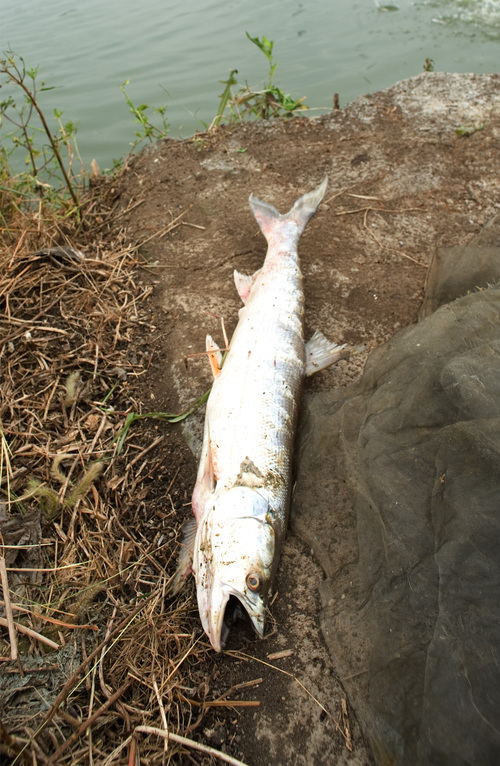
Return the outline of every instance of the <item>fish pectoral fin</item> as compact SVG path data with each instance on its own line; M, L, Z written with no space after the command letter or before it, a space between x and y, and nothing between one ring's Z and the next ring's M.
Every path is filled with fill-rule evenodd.
M183 526L181 547L179 553L178 566L172 582L172 591L173 595L177 595L181 590L184 585L187 578L192 571L193 557L197 526L194 516L186 522Z
M346 344L339 345L329 341L319 330L316 330L312 337L306 344L306 376L309 376L323 369L340 360L349 356L352 350L348 348Z
M217 344L209 334L207 334L206 339L206 351L208 352L208 356L212 372L214 379L218 377L221 371L222 363L223 358L221 350Z
M257 277L260 272L260 269L256 271L253 275L246 275L239 272L235 269L234 272L234 280L237 291L240 297L244 304L246 304L248 298L252 287Z

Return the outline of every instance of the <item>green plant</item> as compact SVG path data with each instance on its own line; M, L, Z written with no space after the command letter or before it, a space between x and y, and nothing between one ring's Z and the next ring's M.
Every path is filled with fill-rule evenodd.
M238 70L234 69L230 72L229 78L225 81L218 81L225 86L223 93L219 96L220 100L217 113L212 123L211 127L215 127L219 124L228 105L234 98L231 90L232 86L237 85L237 81L234 75L238 74ZM205 124L204 122L205 127L209 127Z
M271 41L264 36L261 38L257 37L251 37L247 31L245 34L250 41L257 46L266 57L268 59L270 68L269 73L269 81L267 87L272 88L273 87L274 73L277 66L277 62L273 63L272 53L274 45L274 41Z
M13 186L24 202L41 197L59 207L66 206L69 197L76 212L80 216L80 207L75 177L72 171L72 162L75 155L79 156L75 138L77 127L73 122L62 123L63 112L54 109L54 116L58 127L56 131L52 131L38 101L38 93L54 89L43 82L37 85L38 68L27 68L23 58L8 50L0 59L0 74L4 79L0 86L12 86L23 96L20 104L13 95L9 95L0 101L0 128L5 121L16 129L7 135L11 143L9 150L3 145L0 161L0 178L2 190L12 192ZM21 152L25 151L25 164L30 170L16 175L11 170L11 157ZM63 148L68 154L67 168L62 156ZM42 127L32 124L35 115L39 120ZM40 139L40 134L48 139L48 144Z
M273 52L274 42L265 37L253 37L246 32L247 37L265 56L269 63L269 69L267 82L262 90L253 90L246 84L235 93L231 89L238 84L235 76L239 71L233 68L227 81L220 81L225 87L223 92L220 96L219 106L211 127L219 125L223 118L225 112L229 112L231 122L240 122L247 118L259 118L268 119L274 117L285 117L308 108L303 104L304 98L296 99L285 93L274 84L274 77L277 65L273 58Z
M456 134L461 137L467 137L478 131L484 130L484 126L478 123L471 125L462 125L456 128Z
M160 116L160 126L154 124L147 113L152 108L147 104L135 105L126 91L125 87L129 85L130 81L126 80L119 86L125 97L127 103L136 123L140 124L140 129L135 132L135 141L131 144L133 152L139 144L146 140L151 143L156 140L167 136L170 127L166 119L167 105L162 105L158 107L153 107L153 112ZM163 89L167 95L169 93Z
M176 423L185 419L194 412L206 402L210 393L208 389L196 402L180 413L176 414L161 412L153 412L142 414L131 412L127 415L124 425L120 432L115 437L114 441L118 443L116 450L118 456L121 452L124 444L130 427L134 422L145 419L149 419L164 420L170 423Z

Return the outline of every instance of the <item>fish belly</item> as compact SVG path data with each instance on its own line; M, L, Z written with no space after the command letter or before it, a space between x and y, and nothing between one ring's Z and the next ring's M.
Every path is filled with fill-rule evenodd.
M304 303L301 278L296 253L283 254L281 268L268 257L253 286L246 304L240 311L240 318L220 375L215 381L207 406L207 415L211 457L218 490L240 483L263 487L269 492L274 512L285 522L290 481L293 443L305 363L303 328Z

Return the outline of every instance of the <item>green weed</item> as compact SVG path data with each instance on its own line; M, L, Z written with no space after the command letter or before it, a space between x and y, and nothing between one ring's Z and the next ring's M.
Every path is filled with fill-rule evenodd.
M478 131L484 130L484 126L478 123L471 125L462 125L456 128L456 134L461 137L467 137Z
M86 172L80 156L76 139L78 123L63 120L63 112L53 108L54 129L49 126L49 121L39 105L39 94L54 89L39 80L39 69L27 67L23 58L9 50L0 57L0 87L7 86L13 93L0 100L0 129L9 124L13 129L5 135L0 150L0 219L8 232L10 208L33 207L43 201L44 206L66 215L76 214L81 219L80 195L84 187ZM217 113L210 125L203 123L206 129L219 125L222 121L237 122L250 119L288 116L307 108L302 99L295 99L274 84L277 63L273 57L274 42L266 37L253 37L247 32L247 39L260 50L270 64L264 89L256 90L238 83L236 69L231 70L220 97ZM127 91L128 79L119 85L137 126L128 156L144 142L151 143L168 135L167 105L153 107L145 103L135 104ZM128 157L114 162L112 172L117 172ZM20 172L13 171L24 164L26 169ZM73 166L79 163L77 171Z
M73 211L80 217L80 206L78 194L78 182L72 168L74 157L79 157L76 141L76 124L72 122L62 123L63 112L54 109L54 117L58 128L52 131L38 101L38 93L54 89L38 81L38 68L27 68L23 58L9 50L0 59L0 86L14 86L15 94L0 100L0 127L7 122L14 130L6 136L10 141L8 150L4 140L0 156L0 192L12 195L24 204L41 199L52 206L68 209L68 201ZM18 156L24 153L24 163L28 170L17 174L12 171L13 158ZM67 163L63 159L63 151L67 156Z
M263 54L269 62L269 70L266 84L262 90L253 90L246 84L234 92L232 88L238 85L235 75L239 72L234 68L230 73L228 80L221 82L225 87L221 95L217 113L210 127L215 127L222 122L224 115L228 113L230 122L240 122L246 119L285 117L292 115L296 112L308 109L303 103L304 98L296 99L285 93L273 83L277 64L273 57L274 42L265 37L253 37L246 32L247 37Z
M141 414L131 412L127 416L123 427L114 440L117 444L116 454L119 455L122 450L130 427L134 422L145 419L149 419L164 420L170 423L176 423L185 419L194 412L206 402L210 393L208 389L196 402L180 413L176 414L161 412L153 412Z
M148 141L152 143L156 140L167 136L170 127L166 119L167 106L152 107L146 104L135 105L124 88L130 84L130 80L126 80L120 86L135 122L141 127L135 133L135 139L131 146L131 153L144 141ZM160 119L160 125L155 125L147 113L151 108Z

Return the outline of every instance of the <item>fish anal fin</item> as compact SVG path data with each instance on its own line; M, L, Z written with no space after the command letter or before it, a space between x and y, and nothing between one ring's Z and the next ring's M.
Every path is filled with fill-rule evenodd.
M306 344L306 375L309 376L350 355L351 350L344 344L339 345L329 341L319 330L316 330L312 337Z
M195 540L197 527L196 520L193 516L185 524L183 528L181 547L179 553L178 566L172 582L172 591L173 595L178 594L184 585L187 578L192 573L192 568Z
M222 352L217 344L209 334L207 334L206 339L206 351L208 352L208 356L212 372L214 379L220 375L222 364Z
M248 299L251 289L260 271L260 268L252 275L246 275L234 270L234 281L239 295L244 304L245 304Z

